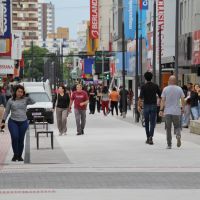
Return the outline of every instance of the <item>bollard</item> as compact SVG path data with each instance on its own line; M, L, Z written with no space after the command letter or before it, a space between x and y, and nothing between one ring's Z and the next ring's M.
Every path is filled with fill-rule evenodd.
M30 131L29 126L26 132L25 148L25 150L24 163L29 164L30 162Z

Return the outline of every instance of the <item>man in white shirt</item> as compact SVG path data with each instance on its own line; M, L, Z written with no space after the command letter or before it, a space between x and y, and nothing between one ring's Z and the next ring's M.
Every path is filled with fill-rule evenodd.
M162 97L160 109L160 116L166 115L165 116L166 129L167 137L167 144L168 144L167 148L170 149L171 149L172 143L172 136L171 131L172 123L173 123L176 136L177 140L177 147L180 147L181 145L181 118L182 110L184 110L185 101L184 100L184 94L182 88L176 85L176 80L175 76L170 76L169 81L169 85L163 89L163 91L161 97Z

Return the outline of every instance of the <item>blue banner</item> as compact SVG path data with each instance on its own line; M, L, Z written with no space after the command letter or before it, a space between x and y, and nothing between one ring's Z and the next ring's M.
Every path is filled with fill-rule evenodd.
M84 59L84 74L92 74L92 67L94 63L94 59Z
M2 2L3 10L3 29L2 27L3 32L1 33L0 38L10 38L11 36L11 7L10 0L7 0Z
M138 0L123 0L124 14L124 23L125 39L128 40L133 40L135 38L136 20L135 21L136 17L137 1Z

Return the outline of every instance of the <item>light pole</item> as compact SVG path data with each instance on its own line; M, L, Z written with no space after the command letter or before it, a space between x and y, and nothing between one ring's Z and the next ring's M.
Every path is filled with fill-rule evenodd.
M138 23L138 8L136 11L136 52L135 67L135 110L133 112L135 111L135 122L139 122L137 107L138 101L138 28L139 30Z
M153 11L154 12L153 19L154 19L153 22L153 82L156 83L156 0L154 0Z
M47 57L43 57L43 80L44 82L47 77L47 76L46 73L47 75L46 71L47 71L45 67L45 65L48 59Z
M178 68L179 62L178 58L179 50L179 0L176 0L176 21L175 36L175 74L177 82L178 85Z

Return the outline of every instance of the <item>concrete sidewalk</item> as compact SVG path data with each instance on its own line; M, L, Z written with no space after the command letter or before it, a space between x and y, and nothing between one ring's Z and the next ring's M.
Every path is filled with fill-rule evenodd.
M200 159L198 159L200 152L200 145L186 139L193 136L187 132L183 134L183 140L181 148L176 148L176 140L173 136L173 148L170 150L166 149L166 136L161 124L157 129L154 139L155 145L150 146L144 143L146 139L144 128L131 122L131 112L128 112L127 118L118 117L109 115L106 118L101 112L94 115L87 115L87 124L85 130L85 135L77 136L74 115L74 113L70 114L68 120L68 136L58 136L58 132L55 125L49 128L54 129L55 135L55 150L50 149L50 139L45 136L41 138L40 150L36 150L36 141L33 130L31 128L31 164L14 163L10 161L12 155L12 151L9 152L4 166L1 170L0 181L0 199L13 199L17 196L21 199L64 199L68 198L71 199L128 199L160 199L162 194L162 199L176 199L181 196L182 199L187 199L192 194L194 199L199 198L200 188ZM199 142L199 136L195 136Z

